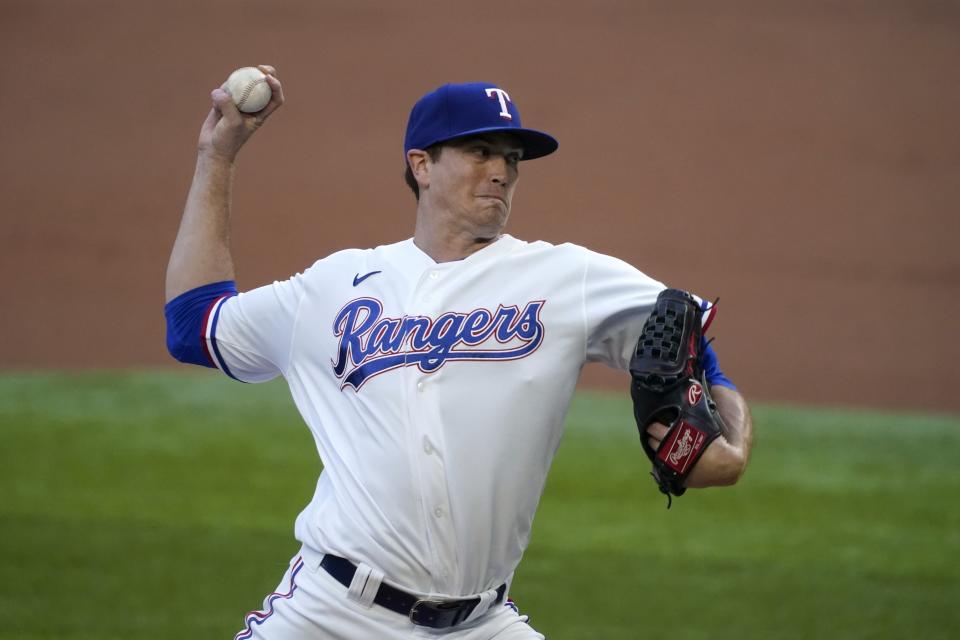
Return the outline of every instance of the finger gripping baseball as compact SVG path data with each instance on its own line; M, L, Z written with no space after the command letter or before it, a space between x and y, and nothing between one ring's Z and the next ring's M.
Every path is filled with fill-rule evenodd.
M653 464L652 475L660 491L668 496L668 509L672 502L672 496L680 496L685 492L684 482L709 444L723 432L723 423L705 380L702 359L702 327L703 311L693 296L681 290L665 289L659 296L650 315L645 323L630 363L631 389L635 417L644 451ZM656 450L649 445L646 429L653 422L660 422L669 428Z
M235 104L240 111L248 114L258 112L266 107L272 96L272 91L263 71L255 67L244 67L234 71L228 78L224 85L229 91Z

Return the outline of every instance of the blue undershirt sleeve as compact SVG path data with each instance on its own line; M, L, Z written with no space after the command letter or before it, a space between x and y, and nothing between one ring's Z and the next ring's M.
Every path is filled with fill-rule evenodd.
M214 363L209 352L205 335L205 327L209 313L218 300L238 294L235 281L222 281L201 286L183 293L166 304L164 308L167 331L166 338L167 348L172 357L181 362L215 368Z
M706 379L710 386L720 385L737 391L737 389L733 382L720 370L717 356L710 343L704 336L701 339L702 363ZM712 305L708 301L702 300L701 305L705 312L712 309ZM706 330L713 318L711 315L704 328Z
M706 379L710 386L723 386L737 391L735 384L720 370L717 356L711 344L707 343L705 338L703 339L702 362Z

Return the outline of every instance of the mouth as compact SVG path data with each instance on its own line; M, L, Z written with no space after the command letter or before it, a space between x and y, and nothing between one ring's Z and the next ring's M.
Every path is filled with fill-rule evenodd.
M507 205L505 198L499 195L491 194L479 194L477 197L485 199L490 199L495 200L501 203L505 206Z

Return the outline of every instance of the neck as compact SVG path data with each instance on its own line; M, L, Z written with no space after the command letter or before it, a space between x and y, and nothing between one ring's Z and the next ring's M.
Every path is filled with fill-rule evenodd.
M501 237L501 231L477 230L460 227L431 214L424 207L418 207L417 218L414 236L414 244L436 262L440 263L461 260L488 246Z

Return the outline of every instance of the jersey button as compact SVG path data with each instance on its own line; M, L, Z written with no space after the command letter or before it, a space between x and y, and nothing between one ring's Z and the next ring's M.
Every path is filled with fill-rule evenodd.
M435 271L431 271L429 274L429 278L434 280L438 279L439 275L439 272Z
M423 442L423 448L424 452L428 455L432 454L434 450L428 438L424 435Z
M423 392L425 388L425 384L422 382L418 382L416 386L418 391Z
M434 509L434 514L436 518L442 518L444 513L442 508L438 507Z

